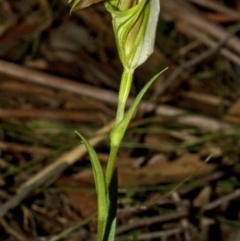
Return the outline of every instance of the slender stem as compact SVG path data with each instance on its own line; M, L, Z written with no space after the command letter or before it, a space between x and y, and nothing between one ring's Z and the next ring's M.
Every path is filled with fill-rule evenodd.
M113 172L115 164L115 161L119 147L120 146L116 147L111 146L110 151L109 159L107 165L106 173L105 174L105 178L106 188L108 188L110 184L112 177Z
M125 110L126 103L129 95L132 83L133 75L133 71L131 71L124 69L123 72L121 80L119 93L118 98L118 104L116 118L116 125L123 119Z
M118 187L117 178L117 170L115 167L115 163L116 157L121 143L122 137L116 138L116 134L113 129L110 134L110 152L105 175L105 182L107 193L108 206L109 210L108 213L108 217L106 225L105 234L102 241L113 241L115 236L116 221L117 199L117 191ZM116 126L123 120L125 112L125 108L128 97L130 92L133 76L133 71L128 71L124 69L121 80L120 88L118 98L118 104L116 116Z
M121 122L124 117L125 108L128 97L130 92L133 76L133 71L131 71L124 69L123 72L121 80L119 93L118 98L118 104L116 116L116 121L115 125L117 125ZM115 165L115 161L120 144L121 140L119 140L116 144L116 140L113 144L112 138L110 133L110 142L111 140L110 147L110 153L105 176L106 188L108 188L113 174Z

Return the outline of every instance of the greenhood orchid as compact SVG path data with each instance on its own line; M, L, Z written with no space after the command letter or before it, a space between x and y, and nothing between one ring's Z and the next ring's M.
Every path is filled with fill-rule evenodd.
M139 66L146 60L153 51L157 24L160 10L159 0L151 0L129 1L124 0L120 1L113 0L115 1L106 1L105 6L112 16L113 28L120 58L123 65L126 70L131 71L135 70Z
M153 53L157 25L160 9L159 0L105 0L105 6L112 17L113 28L119 56L123 66L123 70L118 97L118 102L115 126L110 133L110 148L109 159L107 165L106 172L103 173L100 162L96 153L87 140L80 134L79 135L88 150L93 169L94 176L98 198L98 224L97 241L113 241L115 236L117 200L117 172L115 163L116 157L124 135L131 120L135 113L140 102L144 95L151 85L163 71L152 78L138 94L129 109L125 111L127 101L131 88L134 71L139 66ZM70 11L81 8L87 7L94 3L100 2L102 0L74 0Z

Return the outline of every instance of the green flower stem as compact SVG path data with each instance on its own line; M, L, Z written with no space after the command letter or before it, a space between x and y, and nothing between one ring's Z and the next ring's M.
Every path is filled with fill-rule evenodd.
M119 138L117 137L116 139L116 132L112 131L110 133L110 150L109 159L107 163L107 166L105 176L105 181L107 191L110 184L114 170L115 166L115 162L117 155L122 139L118 134ZM126 106L122 106L124 107ZM123 109L124 112L124 108Z
M118 103L115 126L116 126L123 120L125 111L126 104L130 91L131 88L134 71L135 70L128 70L124 69L123 72L121 80L120 88L118 98ZM108 160L106 172L105 177L106 188L108 188L110 184L114 170L115 165L115 161L122 139L123 138L116 138L116 133L115 135L113 131L111 131L110 136L110 149L109 160Z
M106 188L108 189L109 186L112 178L112 176L114 169L115 165L115 161L119 147L120 145L118 146L111 146L110 149L109 159L107 165L107 167L105 175L105 180Z
M130 91L132 83L133 75L134 70L128 70L124 69L123 72L121 80L120 88L118 98L118 104L116 118L116 125L121 122L124 116L125 108L126 104Z
M105 237L103 241L113 241L115 236L116 222L117 198L118 189L117 178L117 170L115 167L115 162L120 145L123 137L114 131L111 131L110 136L110 151L109 158L105 175L105 182L107 193L108 207L109 209L107 226L105 232ZM129 71L124 69L122 76L121 81L118 100L118 104L116 118L115 129L124 118L126 103L130 92L133 76L133 71ZM121 130L124 132L126 130Z

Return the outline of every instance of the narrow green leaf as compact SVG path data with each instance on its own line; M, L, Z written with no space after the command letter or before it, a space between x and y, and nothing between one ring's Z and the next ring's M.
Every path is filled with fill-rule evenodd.
M70 12L71 14L77 7L77 6L81 0L74 0L71 7Z
M167 68L166 68L152 78L144 87L139 93L133 102L131 106L124 117L122 121L117 125L114 128L111 132L110 134L111 136L111 141L114 146L118 146L121 142L129 123L131 120L138 106L138 105L146 92L153 83Z
M86 138L83 137L80 133L76 132L79 136L85 145L88 151L93 169L93 171L95 183L98 199L98 228L97 241L102 241L104 236L105 228L107 222L108 214L108 204L107 195L104 177L102 168L99 160L97 155L95 151Z

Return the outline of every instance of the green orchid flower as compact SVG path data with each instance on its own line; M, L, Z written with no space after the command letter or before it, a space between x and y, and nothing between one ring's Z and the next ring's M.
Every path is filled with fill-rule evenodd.
M112 16L113 28L116 40L119 56L124 67L128 71L133 71L145 61L151 55L153 51L157 24L160 11L160 7L159 0L135 0L130 1L122 0L123 1L115 0L110 1L106 1L105 6Z

